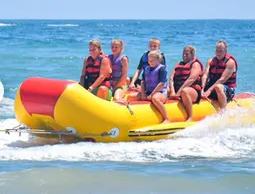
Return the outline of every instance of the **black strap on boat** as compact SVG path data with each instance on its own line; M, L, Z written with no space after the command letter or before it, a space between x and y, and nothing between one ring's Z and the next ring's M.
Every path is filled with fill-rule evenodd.
M131 115L134 115L134 113L130 105L130 103L131 102L127 101L127 107Z
M237 105L238 107L242 107L237 101L236 99L232 98L231 102L232 101L234 101Z
M126 100L122 99L120 100L116 100L115 102L121 105L123 105L127 107L131 115L134 115L134 113L130 105L130 102Z
M203 97L203 99L207 100L210 104L212 107L215 112L216 110L216 109L212 102L212 100L211 100L207 97Z

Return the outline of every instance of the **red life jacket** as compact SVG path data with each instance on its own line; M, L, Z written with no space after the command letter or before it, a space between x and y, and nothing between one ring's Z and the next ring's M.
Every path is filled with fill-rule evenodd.
M197 62L200 64L201 70L199 75L197 79L190 87L194 88L196 90L201 91L202 87L202 81L201 81L203 73L203 66L201 62L196 58L194 58L194 59L187 63L186 64L183 62L178 63L175 67L175 72L173 82L174 80L174 84L175 92L179 92L178 91L180 88L189 77L191 72L192 65L196 62Z
M87 90L96 80L100 75L101 61L102 63L103 58L108 57L105 55L100 55L97 59L93 59L90 55L87 59L86 64L86 70L85 68L86 74L84 79L85 87ZM110 87L110 83L111 75L110 73L103 81L99 86L105 86Z
M209 75L209 83L210 87L212 85L219 79L226 68L226 65L229 60L229 59L233 59L235 62L236 68L236 72L234 72L231 76L224 84L232 88L236 88L236 80L237 74L236 74L238 66L237 62L234 57L229 54L226 54L224 58L221 60L220 60L215 56L212 60L210 64Z

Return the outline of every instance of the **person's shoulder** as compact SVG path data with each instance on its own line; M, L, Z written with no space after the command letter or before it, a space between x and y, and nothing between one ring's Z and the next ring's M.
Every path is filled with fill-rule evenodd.
M142 55L143 56L148 56L148 55L150 51L148 50L149 51L144 51Z
M143 60L147 60L148 56L148 55L150 51L147 51L143 52L143 53L140 59Z
M227 64L228 62L232 63L236 63L237 65L237 61L236 58L232 55L228 53L227 52L226 56L228 59Z
M192 61L193 61L193 63L203 64L201 63L203 62L199 59L195 57Z
M87 56L84 58L84 62L86 62L90 59L92 59L92 57L91 56Z
M150 71L150 66L146 66L144 69L144 72L145 74Z
M198 60L196 60L192 65L192 67L199 68L201 69L199 70L203 70L203 64Z
M160 71L166 71L166 66L164 64L160 64L159 72Z
M236 64L236 60L232 58L231 58L227 61L226 65L235 65Z
M127 55L122 55L121 57L121 61L126 61L124 62L128 61L128 59Z
M203 64L199 61L194 61L192 65L201 65Z
M111 59L109 55L102 55L100 56L101 58L101 62L107 63L111 63Z
M127 58L129 57L125 54L121 54L120 57L121 59L126 58Z
M231 62L235 62L236 61L235 58L231 58L233 57L229 58L228 62L231 61Z
M99 55L101 56L99 57L105 58L109 58L110 55L108 55L103 53Z
M215 57L212 57L207 60L207 64L210 64L213 60Z

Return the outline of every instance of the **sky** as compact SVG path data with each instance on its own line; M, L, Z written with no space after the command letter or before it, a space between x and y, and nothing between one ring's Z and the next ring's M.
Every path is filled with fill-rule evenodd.
M0 0L0 19L255 19L255 0L179 0L95 0L90 1L86 0Z

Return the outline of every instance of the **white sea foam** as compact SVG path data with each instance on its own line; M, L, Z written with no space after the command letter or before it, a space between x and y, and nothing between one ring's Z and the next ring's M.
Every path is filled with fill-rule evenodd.
M15 117L14 116L14 109L13 111L14 100L10 99L11 98L6 98L4 97L0 102L0 119L7 118Z
M16 26L16 24L12 24L4 23L0 23L0 27L7 27L12 26Z
M48 27L77 27L80 25L78 24L47 24Z
M101 161L150 162L163 162L176 161L188 158L204 158L208 159L227 158L255 158L255 127L253 118L255 118L254 106L249 108L244 108L238 107L217 115L208 117L194 126L188 128L178 133L176 137L159 141L134 143L136 142L124 143L84 143L62 144L54 145L36 146L28 134L19 135L14 133L9 135L4 133L0 133L0 160L36 160L40 161L51 160L78 161ZM0 121L0 127L4 128L13 127L19 123L14 119L8 119Z

